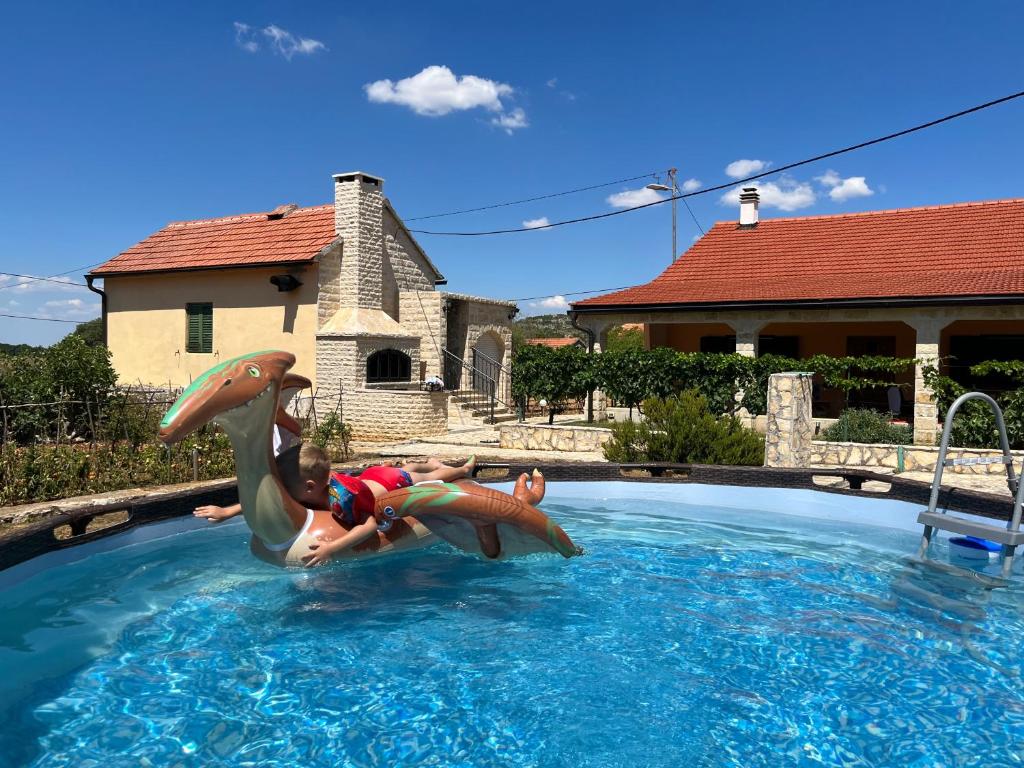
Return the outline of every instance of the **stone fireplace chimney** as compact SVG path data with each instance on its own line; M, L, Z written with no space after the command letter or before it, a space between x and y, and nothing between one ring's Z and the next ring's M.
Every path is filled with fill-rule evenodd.
M384 244L383 239L383 179L360 171L334 174L336 232L342 239L340 286L344 295L341 305L355 308L380 309L382 305Z
M742 228L753 228L757 226L758 220L759 195L756 187L744 187L740 196L740 211L739 226Z

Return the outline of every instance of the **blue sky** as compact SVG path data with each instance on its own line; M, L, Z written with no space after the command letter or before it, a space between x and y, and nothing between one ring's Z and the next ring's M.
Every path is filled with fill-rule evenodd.
M386 178L385 193L406 218L549 193L677 166L681 182L724 183L739 160L759 161L769 168L904 127L1024 88L1024 68L1019 51L1024 5L1018 2L568 3L53 3L9 4L0 61L5 77L0 125L0 270L45 276L108 259L171 221L271 209L282 202L316 205L332 199L331 173L359 168ZM1023 99L907 138L766 180L761 217L820 214L1024 196ZM455 291L508 299L645 283L666 267L670 253L670 209L665 205L599 222L513 235L478 238L419 237ZM551 221L613 210L609 196L643 187L645 180L547 201L419 223L432 229L473 230L513 227L544 218ZM5 289L18 279L0 276L0 312L82 320L98 315L97 297L80 287L38 283ZM74 326L0 318L0 342L50 343ZM694 198L690 206L704 227L738 213L719 193ZM691 243L698 229L680 208L680 251ZM563 311L564 301L523 302L524 312Z

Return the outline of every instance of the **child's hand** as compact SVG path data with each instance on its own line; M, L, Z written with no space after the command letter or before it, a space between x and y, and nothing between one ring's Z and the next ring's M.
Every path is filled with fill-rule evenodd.
M210 523L219 523L234 516L230 509L214 505L204 505L194 509L193 514L194 516L207 519Z
M309 547L311 554L302 558L306 568L315 567L328 563L332 558L334 553L334 548L330 545L331 539L324 540L318 537L318 543L312 544Z

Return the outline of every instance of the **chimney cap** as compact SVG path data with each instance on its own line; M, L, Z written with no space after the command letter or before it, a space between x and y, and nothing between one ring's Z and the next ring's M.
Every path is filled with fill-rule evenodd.
M361 171L355 171L333 174L333 178L336 183L343 181L350 181L358 178L363 181L372 183L378 186L382 185L385 180L381 177Z

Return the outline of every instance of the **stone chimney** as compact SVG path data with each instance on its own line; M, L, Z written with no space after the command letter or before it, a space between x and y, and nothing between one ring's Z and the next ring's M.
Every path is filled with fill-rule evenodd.
M384 244L383 239L383 179L360 171L334 174L335 198L335 220L336 232L342 239L340 285L343 295L341 305L355 308L380 309L382 305Z
M739 226L742 228L753 228L757 226L758 220L759 195L756 187L744 187L740 196L740 211Z

